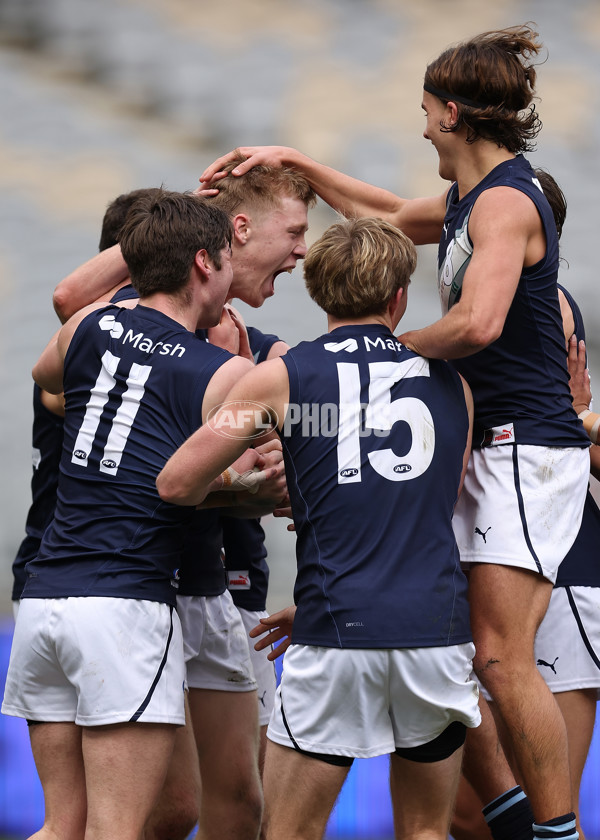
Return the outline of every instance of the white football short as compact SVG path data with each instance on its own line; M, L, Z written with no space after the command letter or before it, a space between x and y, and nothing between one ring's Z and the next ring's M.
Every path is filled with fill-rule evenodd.
M282 680L277 690L274 709L267 733L269 739L279 744L317 754L362 758L393 753L396 748L410 748L430 742L441 734L455 720L469 727L479 726L478 688L471 675L474 644L467 643L454 646L411 649L346 649L299 645L290 646L284 656Z
M580 689L597 688L600 700L600 587L558 587L553 589L549 606L535 639L535 658L538 669L553 693Z
M268 653L272 650L272 646L260 651L254 650L254 645L257 639L248 637L250 658L255 679L257 684L259 715L259 722L261 726L269 724L274 701L276 688L276 672L274 662L267 659ZM269 616L268 611L251 611L238 607L245 629L247 634L254 627L260 623L260 618Z
M82 726L94 726L135 721L181 725L185 723L183 686L185 673L180 622L175 610L167 605L152 601L104 597L71 597L55 599L21 598L15 629L2 709L5 714L43 722L73 722Z
M472 450L462 492L455 509L453 524L462 562L466 568L473 562L513 566L537 572L552 582L556 580L558 567L571 547L579 531L589 476L589 451L585 448L557 448L523 445L505 445Z
M250 659L249 640L239 612L233 603L230 593L226 591L218 596L177 596L177 610L181 619L187 683L189 688L239 692L255 691L257 687Z

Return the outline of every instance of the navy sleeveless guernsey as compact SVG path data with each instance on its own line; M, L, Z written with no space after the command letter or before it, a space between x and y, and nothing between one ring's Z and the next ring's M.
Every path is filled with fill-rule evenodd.
M181 561L177 575L178 581L177 594L186 595L215 596L221 595L226 589L227 581L221 557L221 547L223 540L222 531L217 512L212 510L199 510L194 512L184 539ZM113 303L136 298L138 294L131 284L119 289L111 299ZM207 329L197 329L196 335L200 340L207 341Z
M132 310L109 306L89 314L78 326L66 354L64 372L66 414L55 518L44 534L38 557L27 565L27 580L22 597L110 596L152 600L175 604L176 580L186 528L194 508L171 505L160 500L154 481L168 458L201 424L203 395L213 374L232 355L205 343L175 321L157 310L139 305Z
M297 576L294 593L297 608L292 639L294 643L331 647L364 648L401 648L455 645L471 640L466 585L451 524L468 430L468 419L462 384L454 370L444 361L424 359L401 345L384 326L371 324L341 327L311 342L302 343L283 356L290 382L290 405L281 434L287 477L297 535Z
M25 565L37 556L42 537L54 514L59 465L62 451L64 417L51 412L43 403L41 396L42 392L38 385L34 383L33 396L33 417L32 440L33 472L31 482L32 502L28 512L25 529L26 535L19 548L12 567L13 575L12 600L19 601L26 579Z
M560 565L555 586L600 586L600 510L588 488L580 530L572 547ZM585 340L585 329L580 309L572 296L560 283L559 288L563 293L572 311L574 322L574 332L579 340Z
M41 398L41 389L34 383L33 398L33 423L32 436L33 458L33 474L31 483L32 499L26 522L26 536L19 549L13 564L13 583L12 600L19 600L26 580L25 565L37 555L44 531L53 518L56 501L56 492L63 439L63 417L48 410L44 405ZM117 291L111 299L111 303L140 297L132 285L128 284Z
M110 300L111 303L116 304L126 300L139 299L139 294L132 284L127 284L116 291Z
M460 299L463 279L473 250L468 231L468 218L477 198L485 190L501 186L513 187L526 194L534 203L542 220L547 246L544 258L531 267L524 268L501 335L496 341L478 353L451 362L465 378L473 391L475 414L473 446L478 447L491 442L493 430L513 424L511 443L567 447L586 447L590 443L573 409L569 390L564 339L557 290L558 258L558 240L552 212L530 165L524 157L518 155L513 159L501 163L464 197L459 200L457 183L453 184L448 193L446 217L438 254L440 296L444 313Z

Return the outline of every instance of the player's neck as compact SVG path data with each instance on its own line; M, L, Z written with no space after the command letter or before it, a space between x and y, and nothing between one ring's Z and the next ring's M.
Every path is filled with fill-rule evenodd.
M158 292L140 299L139 304L156 310L180 324L185 328L192 332L196 329L196 325L198 321L200 313L189 300L184 300L183 296L177 296L160 292Z
M330 332L338 328L348 326L356 326L378 324L388 328L392 332L392 320L387 312L380 315L376 315L353 319L351 318L337 318L328 314L328 331Z
M469 146L464 147L465 154L460 157L455 163L454 179L458 184L459 197L462 198L482 181L495 167L504 162L515 157L513 153L502 147L498 147L493 141L479 140Z

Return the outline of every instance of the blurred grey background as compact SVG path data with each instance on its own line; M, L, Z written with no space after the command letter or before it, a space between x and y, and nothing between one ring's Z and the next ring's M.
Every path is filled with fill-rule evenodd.
M1 405L0 560L0 616L10 611L11 562L23 534L31 470L31 366L58 325L51 306L51 292L59 280L97 251L100 223L107 204L123 191L162 184L171 189L195 188L199 174L214 157L237 146L266 143L294 145L319 160L409 197L441 192L435 151L422 137L421 86L425 65L450 43L485 30L534 21L548 50L539 69L539 110L544 127L531 161L552 171L567 195L570 209L562 243L564 261L561 281L571 289L585 314L592 368L600 378L600 308L595 284L596 242L599 237L600 129L600 3L596 0L501 0L493 4L469 0L120 0L0 0L0 380L4 397ZM279 278L277 295L257 311L242 307L248 322L293 342L321 334L326 322L304 292L300 268ZM284 521L267 520L272 576L271 608L283 606L290 597L294 566L294 536L286 531ZM419 267L410 290L406 327L421 327L439 316L435 277L435 248L419 248ZM321 204L312 214L309 243L333 220L333 213Z

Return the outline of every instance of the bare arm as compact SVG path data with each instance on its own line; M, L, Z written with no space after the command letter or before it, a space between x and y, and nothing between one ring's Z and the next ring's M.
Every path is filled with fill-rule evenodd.
M473 245L473 253L464 277L460 300L438 321L423 329L405 333L398 338L404 344L424 356L432 358L454 359L470 355L483 349L500 336L525 264L532 264L543 256L544 242L540 219L534 204L526 195L512 188L498 187L483 192L477 200L469 221L469 232Z
M567 363L570 380L570 388L573 401L573 407L577 414L589 409L592 397L590 378L586 363L586 349L584 340L578 341L575 334L571 334L568 344L568 350Z
M465 379L461 376L467 409L469 421L469 427L467 436L467 440L463 457L463 467L458 492L458 497L462 491L465 476L467 469L472 447L473 417L474 419L474 405L471 390Z
M283 414L289 391L287 373L284 365L277 359L252 368L242 377L232 369L235 361L250 366L246 360L237 358L229 361L213 376L205 397L206 415L216 406L226 403L174 453L158 476L157 487L162 499L176 504L198 505L204 500L213 483L228 466L236 461L256 438L256 434L270 425L275 425ZM229 370L239 381L224 398L220 391L220 382L213 386L213 380L229 365ZM259 404L269 407L261 409Z
M129 273L127 266L122 256L119 244L103 251L76 269L59 283L55 289L53 296L54 309L63 324L83 307L95 301L111 299L112 293L128 279Z
M577 337L573 334L570 338L568 348L568 368L570 376L570 387L573 400L573 407L582 420L584 428L593 443L590 449L591 473L600 481L600 447L599 443L600 419L600 414L590 411L589 407L592 397L589 372L586 366L586 350L584 341L577 341Z
M97 303L84 308L75 314L51 339L33 368L32 374L35 381L43 390L53 394L60 394L63 390L63 382L64 360L70 343L76 329L87 314L92 311L101 307L103 303Z
M218 187L218 180L223 176L222 167L240 154L249 159L232 170L232 176L242 175L255 165L265 164L277 167L285 166L301 171L317 194L328 204L346 217L376 216L390 222L399 228L417 244L436 243L439 239L444 219L446 190L439 196L415 199L403 199L386 190L351 177L317 162L293 148L276 146L260 147L241 147L217 160L202 173L200 179L205 186L214 185Z
M266 360L270 360L276 358L278 358L286 354L290 347L285 341L279 340L272 345L268 352Z

